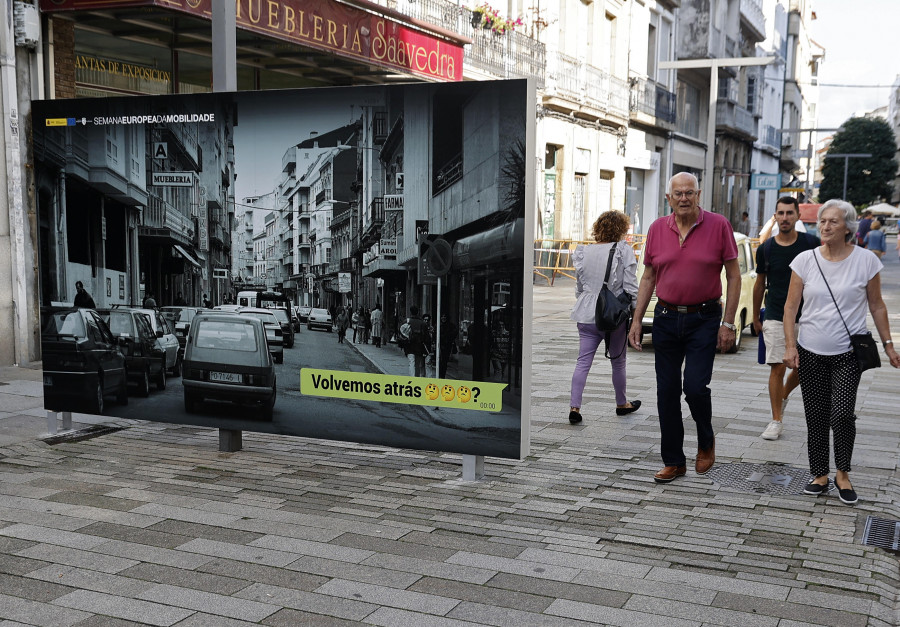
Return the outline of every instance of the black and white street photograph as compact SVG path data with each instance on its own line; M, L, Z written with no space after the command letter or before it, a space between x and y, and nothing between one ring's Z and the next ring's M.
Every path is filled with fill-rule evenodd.
M46 394L82 402L83 411L121 417L519 459L527 449L527 379L522 356L530 333L524 302L531 302L530 268L525 268L527 206L533 206L532 92L525 80L421 84L34 102L34 142L40 236L40 285ZM301 387L303 369L405 378L412 395L429 394L440 406L330 397ZM495 403L478 405L479 384L498 391ZM102 346L112 364L99 364L93 346Z

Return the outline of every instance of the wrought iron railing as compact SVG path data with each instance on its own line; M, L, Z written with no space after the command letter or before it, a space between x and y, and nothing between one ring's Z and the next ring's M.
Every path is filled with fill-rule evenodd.
M630 81L631 85L630 109L654 117L658 120L673 125L676 120L676 95L654 81L639 77L632 77Z

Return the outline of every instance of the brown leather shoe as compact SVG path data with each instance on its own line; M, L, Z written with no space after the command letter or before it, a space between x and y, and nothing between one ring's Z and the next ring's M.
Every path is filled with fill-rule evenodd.
M715 441L713 444L708 450L698 450L695 467L696 473L702 475L707 473L713 466L715 462Z
M659 471L654 476L654 478L657 483L668 483L680 476L684 476L686 473L686 465L681 465L679 466L666 466Z

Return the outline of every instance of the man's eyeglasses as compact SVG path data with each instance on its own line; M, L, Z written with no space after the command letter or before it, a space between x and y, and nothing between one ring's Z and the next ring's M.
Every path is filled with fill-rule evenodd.
M697 190L690 190L686 191L678 191L672 192L671 196L677 199L685 198L690 199L694 197L698 192Z

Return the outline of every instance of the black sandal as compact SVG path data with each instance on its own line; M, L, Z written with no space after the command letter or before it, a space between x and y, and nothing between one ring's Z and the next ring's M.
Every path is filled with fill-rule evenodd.
M582 421L582 417L579 411L570 410L569 417L569 422L574 425L579 423Z

